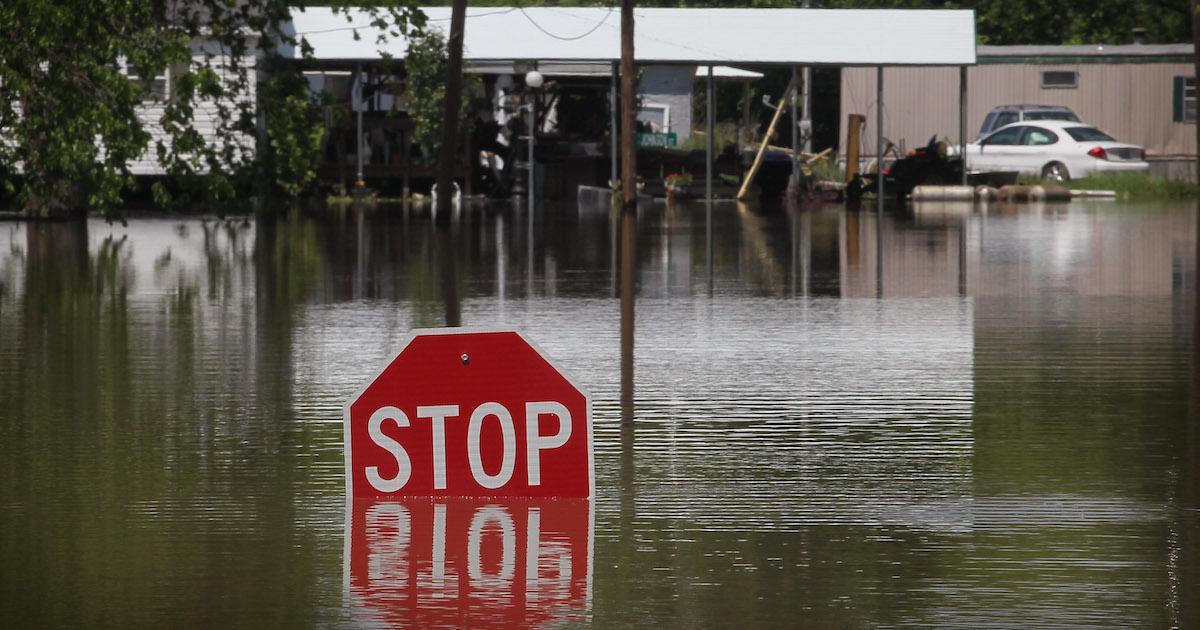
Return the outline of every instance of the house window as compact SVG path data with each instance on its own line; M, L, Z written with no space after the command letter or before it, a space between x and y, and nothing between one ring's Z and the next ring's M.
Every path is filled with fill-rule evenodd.
M120 66L125 75L129 77L139 84L146 93L148 98L152 98L156 100L165 100L167 95L168 75L166 70L151 79L146 79L139 76L137 70L127 60L123 60Z
M1073 89L1077 87L1077 73L1074 71L1043 71L1041 74L1041 88L1067 89Z
M1173 109L1173 120L1176 122L1195 123L1197 114L1197 98L1196 82L1194 77L1177 76L1174 80Z

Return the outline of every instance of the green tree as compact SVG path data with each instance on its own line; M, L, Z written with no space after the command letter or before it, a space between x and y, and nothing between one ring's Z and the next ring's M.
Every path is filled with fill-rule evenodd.
M445 37L438 31L430 29L414 34L410 41L404 63L406 78L404 100L409 116L413 123L413 141L420 147L427 160L437 160L441 141L441 131L448 67L447 47ZM464 73L462 77L464 97L460 106L460 131L470 132L462 122L466 122L472 110L472 97L478 90L479 76Z
M302 163L318 122L297 79L274 79L261 86L259 69L270 68L272 77L299 70L294 64L271 63L281 46L301 46L282 29L290 14L287 0L66 0L58 2L7 0L0 4L0 23L6 26L0 41L0 187L28 212L42 214L96 210L111 218L118 216L122 194L134 184L129 165L140 157L155 157L169 176L155 188L155 198L164 203L199 201L211 204L232 201L253 182L285 182L283 193L298 193L312 165ZM399 36L424 26L424 19L411 0L389 0L369 10L372 24L388 36ZM262 111L273 114L263 125Z

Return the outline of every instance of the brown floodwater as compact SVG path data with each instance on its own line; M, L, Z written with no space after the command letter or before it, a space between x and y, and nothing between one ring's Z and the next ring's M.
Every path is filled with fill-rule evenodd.
M0 608L5 627L735 626L740 627L1200 627L1200 355L1196 204L1081 203L978 208L939 204L878 214L836 206L764 209L692 202L615 218L607 207L492 205L464 209L442 230L424 212L396 207L307 209L253 218L174 217L68 223L0 223ZM449 325L519 327L591 392L594 404L596 500L589 504L464 502L348 506L343 485L342 404L392 356L409 329Z

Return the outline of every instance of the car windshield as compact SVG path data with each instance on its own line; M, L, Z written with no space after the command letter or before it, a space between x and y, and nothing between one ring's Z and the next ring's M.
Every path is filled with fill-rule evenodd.
M1073 112L1065 110L1045 110L1041 111L1031 111L1025 112L1024 117L1027 120L1058 120L1076 122L1080 120Z
M980 132L981 135L986 134L994 128L994 124L993 123L997 116L996 112L991 112L987 114L981 127Z
M1106 141L1115 141L1115 139L1101 131L1092 127L1069 127L1064 130L1076 141L1081 142Z

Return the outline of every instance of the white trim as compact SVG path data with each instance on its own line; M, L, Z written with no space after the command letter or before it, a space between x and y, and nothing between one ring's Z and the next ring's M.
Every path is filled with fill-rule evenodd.
M646 102L637 110L638 115L643 112L654 113L658 110L661 110L663 114L663 121L662 128L659 133L671 133L671 105L663 103L654 103Z

